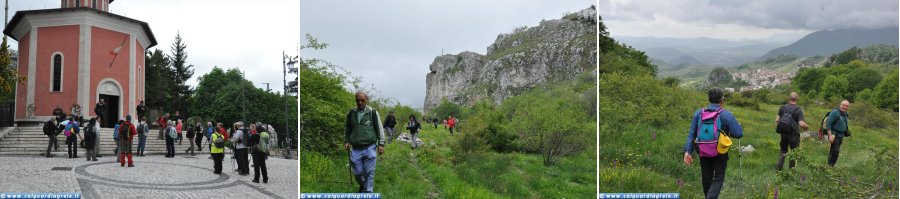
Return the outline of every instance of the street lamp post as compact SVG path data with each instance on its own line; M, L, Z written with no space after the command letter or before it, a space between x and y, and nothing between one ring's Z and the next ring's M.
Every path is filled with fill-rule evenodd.
M288 126L289 122L289 118L288 116L289 110L288 99L287 101L288 93L288 86L286 82L286 76L288 72L288 68L293 68L293 65L297 63L297 56L291 57L287 55L283 51L283 92L285 104L285 112L284 116L285 120L284 126L285 125L284 139L282 141L283 154L286 159L290 159L290 147L291 143L289 137L290 131Z

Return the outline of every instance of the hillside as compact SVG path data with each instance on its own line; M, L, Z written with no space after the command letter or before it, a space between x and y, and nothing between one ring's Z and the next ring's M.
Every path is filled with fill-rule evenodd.
M494 43L489 46L486 55L466 51L455 55L444 55L436 57L430 66L430 72L426 78L426 96L424 104L425 113L429 111L440 103L443 98L457 104L469 105L481 99L487 99L498 103L511 96L517 95L545 82L566 81L585 71L596 67L597 53L596 33L597 23L591 19L596 18L596 10L592 7L559 19L543 21L535 27L517 29L512 33L499 35Z
M644 52L651 58L662 62L653 61L660 66L661 72L672 71L666 66L688 65L711 66L721 66L738 65L754 61L760 56L773 49L787 44L786 43L761 40L743 40L735 41L723 39L703 38L669 38L647 37L634 37L623 36L614 38L619 42L633 47Z
M855 46L860 47L870 46L877 44L898 45L898 30L896 26L891 28L875 29L871 30L853 29L825 30L817 31L812 33L789 45L771 50L759 58L763 60L784 54L804 57L820 55L828 55L840 52Z

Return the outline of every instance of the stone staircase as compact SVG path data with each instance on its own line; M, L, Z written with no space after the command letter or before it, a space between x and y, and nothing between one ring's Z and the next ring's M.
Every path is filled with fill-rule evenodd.
M49 139L43 132L41 127L17 127L0 140L0 155L44 155ZM113 155L116 146L112 136L113 128L102 128L99 134L100 144L100 155ZM151 129L146 141L145 155L154 154L165 154L165 141L156 139L158 135L158 129ZM51 154L54 154L58 157L65 157L67 153L65 142L65 137L61 132L58 136L59 150L57 151L51 149ZM186 136L179 146L176 139L175 147L176 155L183 155L185 151L190 145ZM197 152L195 147L195 154L208 154L208 144L205 139L203 143L204 152ZM137 137L134 138L132 149L136 153L138 142ZM85 149L79 147L78 152L78 156L83 158Z

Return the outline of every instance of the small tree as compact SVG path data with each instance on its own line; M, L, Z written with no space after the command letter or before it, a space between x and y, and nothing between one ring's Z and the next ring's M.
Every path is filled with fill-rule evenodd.
M849 86L848 81L844 78L837 76L828 76L825 80L822 86L822 97L828 100L834 100L838 98L843 98L848 96Z
M576 105L562 97L536 96L526 96L520 109L514 112L510 126L518 135L516 141L529 151L537 151L541 153L543 157L543 161L545 165L552 165L557 163L560 157L574 154L581 151L591 139L588 138L591 133L587 132L588 126L586 122L582 122L585 118L589 118L586 113L579 111Z

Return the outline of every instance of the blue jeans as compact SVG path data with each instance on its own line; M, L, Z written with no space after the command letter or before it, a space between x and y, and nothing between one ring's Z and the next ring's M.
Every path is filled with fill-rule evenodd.
M394 139L394 131L393 127L384 127L384 131L386 132L388 137L387 142L389 144L391 144L393 139Z
M362 192L366 192L369 193L373 192L374 182L374 177L376 165L377 155L376 146L377 145L373 144L362 149L358 149L354 148L351 149L350 159L354 172L354 174Z
M137 149L138 150L141 155L142 153L140 152L143 152L145 148L146 142L146 135L142 134L138 135L139 141Z

